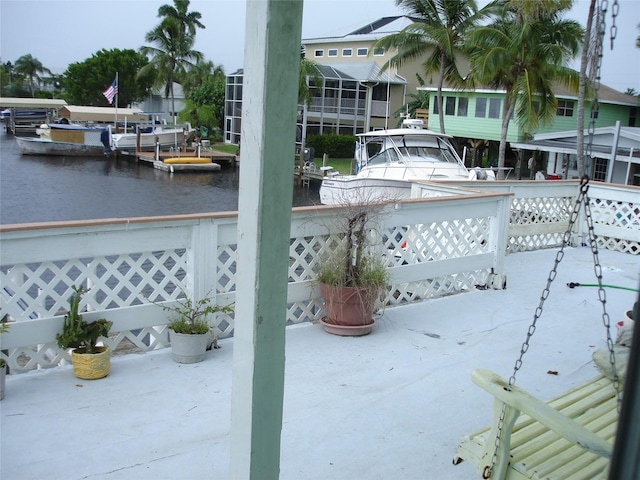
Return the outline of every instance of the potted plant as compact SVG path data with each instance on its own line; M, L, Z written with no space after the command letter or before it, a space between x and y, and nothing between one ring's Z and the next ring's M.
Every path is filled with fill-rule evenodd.
M316 265L316 275L325 304L325 317L320 322L329 333L346 336L354 336L365 335L371 332L374 322L372 316L378 301L388 285L389 275L379 250L370 242L372 229L367 225L373 213L371 205L364 203L357 206L352 205L348 208L341 234L332 238L337 244L325 249L330 253L324 255Z
M0 358L0 401L4 398L5 391L6 373L7 367L6 363L3 358ZM0 321L0 339L2 336L2 334L7 333L9 329L8 320L8 314L5 314Z
M69 300L70 305L68 313L64 316L63 331L55 336L59 347L65 349L73 349L71 353L74 374L80 379L98 379L107 376L110 370L110 348L106 346L97 346L98 337L107 336L113 323L103 318L90 323L83 320L82 316L79 312L79 307L82 296L89 290L72 286L74 292Z
M203 361L207 350L211 349L212 345L217 348L217 340L208 322L208 316L218 313L234 313L231 306L220 306L213 303L211 298L207 296L198 300L194 300L183 291L183 298L178 300L178 304L173 306L161 306L166 311L172 312L172 319L168 325L170 342L172 350L172 357L176 363L194 363Z

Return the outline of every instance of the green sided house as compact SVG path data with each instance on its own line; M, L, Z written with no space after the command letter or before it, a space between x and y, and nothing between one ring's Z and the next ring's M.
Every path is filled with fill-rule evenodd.
M598 92L599 109L595 121L595 135L588 135L592 100L585 103L585 146L591 140L592 161L586 165L591 177L597 180L626 184L637 184L640 172L640 100L602 85ZM528 132L521 129L515 118L510 121L507 138L510 147L507 152L506 165L509 169L509 178L534 178L536 172L541 171L547 176L569 178L577 176L576 149L577 95L559 86L555 92L558 102L556 114L549 123L541 123L537 132ZM457 145L465 156L468 165L479 165L483 158L487 165L496 166L502 119L504 91L479 88L474 91L445 89L443 95L444 122L446 133L455 137ZM439 131L440 114L437 107L435 87L426 86L417 88L427 92L430 98L428 129Z

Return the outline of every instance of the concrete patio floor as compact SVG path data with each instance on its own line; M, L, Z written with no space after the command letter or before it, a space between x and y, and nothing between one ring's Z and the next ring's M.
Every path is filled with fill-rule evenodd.
M460 437L490 423L493 399L470 381L473 368L488 368L507 378L511 373L556 255L556 249L509 255L506 260L508 287L501 291L477 291L385 310L370 336L346 339L325 333L319 325L299 325L287 329L285 397L281 447L281 480L416 479L478 479L471 464L452 465L452 458ZM174 364L169 350L113 357L111 375L97 382L75 379L70 366L7 377L6 396L1 403L1 475L2 480L55 479L227 479L229 474L231 394L233 339L221 340L221 349L210 352L204 362L191 365ZM596 287L567 288L567 282L595 283L591 251L587 248L568 248L516 383L544 400L597 374L590 355L606 343ZM600 250L605 284L638 288L640 257ZM627 290L607 288L607 309L614 324L632 306L638 294Z

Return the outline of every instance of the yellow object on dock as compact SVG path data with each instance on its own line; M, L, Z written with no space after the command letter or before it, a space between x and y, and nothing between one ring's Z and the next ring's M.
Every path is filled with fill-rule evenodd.
M161 160L166 164L201 164L212 163L211 158L205 157L171 157L173 158L168 158Z

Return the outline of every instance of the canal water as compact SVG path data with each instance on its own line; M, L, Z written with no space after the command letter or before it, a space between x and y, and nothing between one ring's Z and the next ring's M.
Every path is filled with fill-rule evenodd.
M237 211L240 167L224 167L220 172L180 172L171 174L123 157L117 158L82 158L21 155L13 136L0 132L0 224L96 219L105 218L152 216L229 211ZM293 198L293 206L319 205L318 184L307 187L298 186L296 181ZM292 171L283 167L282 174Z

